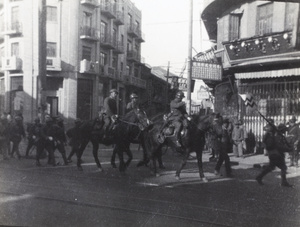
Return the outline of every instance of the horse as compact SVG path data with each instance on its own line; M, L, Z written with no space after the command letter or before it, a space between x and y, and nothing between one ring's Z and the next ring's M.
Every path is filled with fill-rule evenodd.
M82 170L81 162L81 158L86 147L89 142L91 142L93 147L93 156L95 160L97 166L100 171L104 171L99 160L98 155L99 144L110 145L114 145L113 154L117 153L121 160L119 168L122 173L129 165L131 161L133 156L130 150L130 143L141 144L144 153L146 149L143 142L143 137L144 131L148 130L147 117L145 112L138 109L136 109L129 112L124 116L119 118L114 126L114 128L111 136L107 137L103 128L103 121L101 116L97 117L96 119L84 122L80 128L81 129L82 139L81 144L79 150L77 154L77 166L79 170ZM124 151L128 155L128 159L125 163L123 155ZM116 167L112 157L111 163L113 167Z
M186 128L181 140L182 147L178 148L175 144L175 138L171 136L165 138L163 142L159 137L161 131L162 121L154 125L152 129L148 131L144 136L144 143L146 146L146 151L150 153L148 153L148 163L151 159L153 164L152 171L156 176L160 176L157 172L156 164L156 160L159 156L163 147L168 146L174 148L178 151L183 154L183 158L181 163L179 167L176 172L176 179L180 180L180 174L187 162L187 160L191 152L195 152L196 156L200 179L206 182L208 181L204 175L202 164L202 153L204 148L205 142L205 136L208 131L212 129L215 116L214 114L200 116L202 115L192 115L188 127Z

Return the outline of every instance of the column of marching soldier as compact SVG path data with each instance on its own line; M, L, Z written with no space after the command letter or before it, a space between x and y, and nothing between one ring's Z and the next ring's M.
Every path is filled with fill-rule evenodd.
M20 149L19 146L23 138L26 139L26 133L28 141L25 154L25 158L29 158L30 154L34 148L36 151L36 165L41 167L40 159L45 157L45 150L48 155L48 164L55 166L58 164L55 160L54 152L57 148L63 158L64 166L71 162L71 157L76 153L76 149L79 149L80 143L80 133L79 126L82 122L78 119L75 120L75 126L65 132L63 121L60 117L54 118L50 117L50 115L46 115L44 124L41 123L40 118L35 118L33 123L27 125L26 131L23 122L23 117L19 114L12 118L10 114L2 113L0 119L0 154L2 153L4 161L15 157L21 159ZM65 145L67 144L67 139L66 134L69 138L69 144L72 148L67 160Z

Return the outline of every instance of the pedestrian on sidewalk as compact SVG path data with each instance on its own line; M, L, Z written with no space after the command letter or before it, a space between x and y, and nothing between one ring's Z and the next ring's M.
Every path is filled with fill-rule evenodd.
M299 148L300 135L300 131L299 124L296 124L296 118L294 115L289 121L289 126L287 132L287 139L291 148L292 148L290 154L289 152L290 163L289 167L294 166L298 167L299 152L298 148Z
M24 139L26 135L25 132L25 130L23 124L23 119L21 116L17 115L14 118L14 120L11 125L10 128L10 141L11 141L13 145L11 153L11 157L13 157L15 152L17 154L17 158L20 159L21 159L21 155L19 149L19 145L23 137Z
M230 153L231 145L231 130L229 126L229 121L228 119L224 119L222 125L221 148L220 146L221 149L219 149L219 155L217 163L215 169L215 175L220 175L220 169L224 161L225 161L225 165L226 173L227 177L232 177L232 170L230 164L230 159L228 155L229 151Z
M8 154L9 136L9 128L8 121L5 115L6 114L2 114L0 120L0 154L1 152L3 156L3 160L8 160Z
M233 147L233 152L236 157L244 157L243 150L244 132L243 128L241 126L242 124L240 120L238 120L235 124L234 128L233 129L232 135Z
M264 136L263 141L265 145L265 147L268 152L269 161L269 165L256 177L256 181L261 185L263 185L262 178L270 172L274 170L276 166L281 169L281 185L285 187L293 187L287 182L286 175L287 167L285 163L285 157L284 153L290 151L291 149L288 145L286 139L283 134L286 132L287 128L284 124L280 124L276 130L273 126L269 127Z

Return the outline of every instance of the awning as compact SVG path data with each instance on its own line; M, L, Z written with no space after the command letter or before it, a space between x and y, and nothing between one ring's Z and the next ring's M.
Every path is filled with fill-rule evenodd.
M235 78L238 79L247 79L266 78L274 78L281 77L296 76L294 75L300 76L300 68L293 68L291 69L285 69L279 70L265 71L251 72L239 73L235 73Z

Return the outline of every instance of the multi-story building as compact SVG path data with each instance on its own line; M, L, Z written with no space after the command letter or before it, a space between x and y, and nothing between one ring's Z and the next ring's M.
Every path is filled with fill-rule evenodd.
M224 1L220 0L213 1L208 1L202 13L202 18L206 27L209 37L216 41L216 47L215 54L216 58L220 60L223 70L223 79L222 83L214 83L215 95L216 100L215 107L216 111L233 118L241 118L244 122L246 130L254 132L258 140L260 140L263 132L263 127L266 123L260 114L268 118L273 118L276 124L281 122L286 123L293 114L300 120L300 32L299 1L293 0L282 1L282 0L273 1L233 0ZM238 93L242 94L251 93L257 105L257 109L250 108L246 108Z
M141 43L145 41L141 29L141 11L128 0L17 0L3 0L1 4L0 19L1 26L0 45L1 62L0 77L0 112L5 111L13 113L22 112L25 121L30 121L39 114L46 112L54 116L63 116L68 122L74 118L90 119L96 116L111 88L118 88L120 101L118 103L119 113L123 115L130 92L134 91L141 93L147 89L146 80L142 78L142 69L144 65L141 61Z

